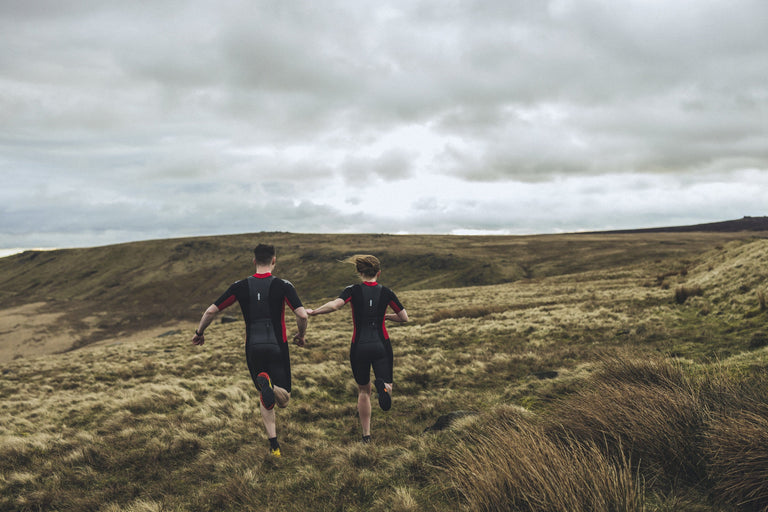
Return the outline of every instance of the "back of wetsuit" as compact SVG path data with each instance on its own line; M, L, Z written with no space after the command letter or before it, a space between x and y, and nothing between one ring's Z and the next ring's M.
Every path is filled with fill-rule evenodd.
M247 328L247 345L260 344L279 345L272 322L269 301L269 292L274 276L270 276L265 278L257 278L252 276L248 278L249 295L250 299L248 304L249 322Z
M361 285L364 311L360 316L361 322L359 328L358 343L364 343L383 342L384 340L381 328L381 324L382 320L377 313L382 289L382 285L378 284L374 286Z

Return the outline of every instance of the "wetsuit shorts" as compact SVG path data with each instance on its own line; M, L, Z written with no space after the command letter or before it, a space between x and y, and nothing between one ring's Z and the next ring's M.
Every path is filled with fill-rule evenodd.
M249 344L245 349L247 365L252 379L258 389L258 385L256 379L258 374L264 372L268 373L272 382L273 386L278 386L290 393L291 389L291 376L290 361L287 351L278 345L274 344Z
M350 361L355 381L359 385L365 385L370 383L370 371L372 367L376 378L380 378L389 383L393 383L393 352L389 339L383 342L365 343L353 343L350 350Z

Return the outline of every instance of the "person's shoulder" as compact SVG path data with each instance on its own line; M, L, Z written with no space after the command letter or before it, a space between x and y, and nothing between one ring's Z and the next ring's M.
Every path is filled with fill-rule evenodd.
M397 298L397 294L392 289L385 286L382 286L382 293L387 295L391 297Z
M225 293L232 294L241 294L243 290L248 289L248 278L244 278L236 281L231 284L230 285Z

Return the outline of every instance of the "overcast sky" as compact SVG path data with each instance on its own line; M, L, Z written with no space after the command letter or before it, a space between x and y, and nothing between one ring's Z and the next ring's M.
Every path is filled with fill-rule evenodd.
M264 231L529 234L689 224L768 214L768 4L765 0L604 0L370 1L0 0L0 248L90 246L145 239Z

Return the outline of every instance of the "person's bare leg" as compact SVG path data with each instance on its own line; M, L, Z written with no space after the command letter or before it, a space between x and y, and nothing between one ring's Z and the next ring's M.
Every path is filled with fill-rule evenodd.
M358 385L359 392L358 399L358 409L362 430L362 436L370 436L371 408L371 384L369 383L365 385Z
M262 420L264 424L266 432L268 438L276 438L276 417L274 408L270 409L266 409L263 404L260 403L260 408Z
M288 403L290 398L290 394L285 389L278 386L273 386L273 390L275 397L276 405L281 408L285 408Z

